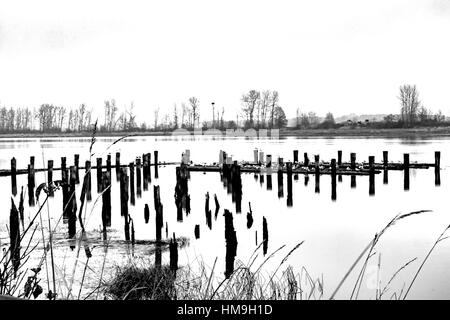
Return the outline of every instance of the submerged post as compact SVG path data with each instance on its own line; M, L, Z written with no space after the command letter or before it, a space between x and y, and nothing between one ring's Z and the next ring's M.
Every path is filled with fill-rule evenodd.
M356 168L356 153L350 153L351 169L351 170L355 170Z
M110 177L109 173L106 171L102 173L102 185L101 189L103 190L102 195L102 213L103 235L103 240L107 240L107 235L106 228L111 226L111 192L109 187L108 189L108 187L110 183Z
M128 241L130 240L130 233L128 205L128 201L129 197L128 192L128 181L127 170L126 168L122 168L120 174L119 172L120 178L120 194L121 210L121 214L124 218L124 226L125 240Z
M375 160L374 156L369 156L369 195L371 195L371 196L375 194L375 169L374 164Z
M136 194L137 198L141 198L142 194L142 190L141 188L142 184L141 179L141 160L140 158L136 158Z
M76 234L76 214L77 210L76 189L76 170L75 166L70 166L70 181L69 190L68 197L69 195L68 208L68 228L69 238L74 238Z
M102 182L102 176L103 178L102 169L102 158L97 158L96 161L96 168L97 186L97 193L100 193L102 190L103 183Z
M304 166L308 167L309 165L309 160L308 155L305 151L304 156Z
M315 155L315 193L320 193L320 157L319 155Z
M11 160L11 191L14 197L15 196L17 195L17 187L16 170L16 160L14 156Z
M80 183L79 176L79 154L75 154L74 157L75 176L75 183L78 184Z
M54 191L52 186L53 182L53 164L54 166L53 160L48 160L48 164L47 165L48 169L47 174L47 181L49 188L49 197L53 197L54 195Z
M342 150L338 150L338 160L337 165L340 166L342 165Z
M410 164L409 154L405 153L404 156L404 162L403 166L404 170L404 189L405 191L409 190L410 184L409 168Z
M336 191L336 159L332 158L334 159L331 159L331 181L332 189L331 198L333 201L336 200L337 196Z
M32 168L30 163L28 166L28 187L29 205L30 207L34 207L35 206L34 189L34 181L32 173Z
M120 181L121 168L120 165L120 152L116 152L115 165L116 177L116 181Z
M294 150L293 153L293 160L294 164L297 164L298 162L298 150Z
M88 159L85 163L85 175L87 176L86 191L86 199L87 201L91 201L92 200L91 189L91 163Z
M158 168L159 164L158 159L158 150L154 150L154 157L155 173L155 177L157 180L158 176Z
M440 151L435 151L435 168L441 169L440 168L440 158L441 154Z
M287 205L288 207L292 207L293 203L292 190L292 164L291 162L287 162Z
M383 165L386 169L388 166L388 151L383 151Z
M436 151L435 154L435 169L434 167L435 175L435 185L438 186L441 184L440 179L440 151Z
M130 203L133 207L135 204L135 195L134 178L134 163L132 162L129 163L130 177Z

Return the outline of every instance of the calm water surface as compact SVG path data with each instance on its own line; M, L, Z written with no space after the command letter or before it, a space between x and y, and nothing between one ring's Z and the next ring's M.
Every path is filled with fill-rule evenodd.
M441 150L441 186L435 186L433 169L423 170L410 169L410 190L404 191L402 171L389 171L389 184L383 184L383 174L375 175L375 195L369 196L369 177L356 177L356 188L351 188L350 176L344 176L338 181L336 201L331 200L331 178L323 175L320 180L320 193L315 192L315 175L293 177L293 206L288 207L286 201L287 180L284 176L284 197L278 197L276 173L272 177L272 190L267 190L267 176L262 183L251 174L243 174L242 214L236 214L231 198L220 179L219 173L192 172L188 187L191 198L191 214L178 223L174 198L175 166L160 166L158 180L154 176L154 168L149 188L129 210L135 224L136 240L151 240L155 238L153 198L153 184L161 187L161 200L164 206L164 222L168 224L169 237L174 231L178 237L189 237L189 244L180 251L180 264L195 267L203 263L210 269L217 256L216 275L223 278L225 251L223 208L233 211L238 242L237 259L246 263L256 248L255 230L261 242L263 216L267 218L269 233L269 254L285 244L284 249L275 255L266 266L265 274L276 268L286 253L301 241L306 241L287 261L298 273L304 266L312 277L324 280L324 297L328 298L344 275L375 234L387 224L396 214L423 209L434 211L402 220L384 234L376 248L376 254L370 261L359 298L374 298L378 277L383 288L398 268L413 258L418 258L395 278L386 298L408 285L423 259L439 235L450 222L448 206L450 190L449 184L450 142L448 138L407 139L361 138L290 138L279 140L261 140L238 138L184 137L132 137L111 146L116 138L98 138L93 148L92 163L101 156L105 165L107 153L111 153L113 165L116 151L121 152L121 163L129 163L143 153L159 151L159 161L178 162L184 149L190 149L193 163L210 163L219 161L219 150L225 150L237 160L253 160L253 148L260 148L274 159L280 156L286 161L293 160L293 150L298 149L301 161L305 151L312 160L314 154L320 154L321 160L336 158L338 149L343 151L343 161L349 161L349 152L357 152L357 161L367 161L369 155L374 155L377 162L381 162L383 150L387 150L391 161L402 161L404 153L410 153L410 161L434 163L434 151ZM36 168L43 167L51 158L59 168L61 156L67 156L67 165L73 165L73 154L80 154L80 166L89 158L90 138L28 138L24 139L0 139L0 169L9 169L11 157L16 157L18 169L26 168L31 155L35 156ZM35 241L41 241L41 233L48 235L47 209L50 214L52 228L56 226L55 257L57 285L60 296L66 296L73 280L73 288L77 287L85 266L84 248L71 250L67 238L67 225L61 222L62 196L59 190L45 208ZM450 299L450 239L438 245L423 269L410 293L410 298ZM153 259L151 249L146 245L136 246L132 251L128 246L117 244L117 240L124 240L123 221L120 215L119 185L113 173L111 245L106 256L105 277L109 276L115 266L126 262L131 255ZM100 241L101 217L101 199L97 202L95 169L92 173L92 202L88 203L86 227L93 256L89 261L82 296L97 285L105 253ZM7 244L11 189L9 177L0 177L0 197L4 207L0 215L0 239L2 247ZM212 230L207 229L204 211L206 191L211 195L210 207L214 213L214 193L218 198L221 208L218 218L212 222ZM350 296L359 268L355 269L336 297L345 300ZM255 222L249 231L246 225L246 215L250 201ZM25 223L31 219L38 207L30 208L25 202ZM39 249L28 263L30 268L38 264L43 252ZM146 202L150 208L150 222L145 224L143 211ZM18 190L22 185L26 190L26 175L19 175ZM36 186L45 181L44 173L36 173ZM194 239L194 227L200 225L201 239ZM47 293L45 268L41 273L44 290ZM256 266L265 259L260 249ZM60 178L60 171L54 173L55 180ZM164 253L163 260L168 262L168 256ZM76 189L79 198L81 185ZM76 298L79 289L73 289ZM19 195L14 199L18 205ZM381 267L377 276L379 260Z

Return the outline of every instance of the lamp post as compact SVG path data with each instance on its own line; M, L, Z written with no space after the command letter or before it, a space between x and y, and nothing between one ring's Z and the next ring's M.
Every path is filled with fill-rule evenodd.
M214 109L215 102L212 102L213 117L212 127L215 129L215 107Z

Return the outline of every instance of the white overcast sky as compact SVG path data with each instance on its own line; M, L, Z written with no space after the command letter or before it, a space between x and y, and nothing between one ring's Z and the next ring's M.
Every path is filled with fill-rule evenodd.
M111 0L41 1L0 0L0 105L35 107L42 103L52 103L75 107L84 102L101 114L104 99L115 98L120 107L134 101L136 112L150 121L153 108L169 109L192 96L199 97L203 119L210 116L210 102L226 109L225 117L234 119L236 110L240 109L240 96L250 89L274 89L279 91L281 104L289 117L293 117L298 106L303 111L313 110L321 115L330 110L337 116L350 113L368 114L379 113L394 113L398 111L398 87L404 83L417 84L425 106L450 114L450 0L359 0L285 1L213 0L115 1Z

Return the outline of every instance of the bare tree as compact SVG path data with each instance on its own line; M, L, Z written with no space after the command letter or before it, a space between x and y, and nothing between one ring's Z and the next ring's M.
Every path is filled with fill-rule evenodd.
M277 91L273 91L270 98L270 123L269 125L271 129L274 125L274 120L275 110L278 105L279 99L279 95Z
M401 103L401 114L403 122L406 127L410 127L415 123L417 119L418 111L421 105L421 101L419 99L419 93L415 85L410 85L408 84L400 86L400 92L399 99Z
M199 123L199 118L200 120L199 111L199 101L196 97L192 97L188 99L191 106L192 114L192 118L193 122L192 123L192 127L195 128L196 126L196 121L198 125Z
M246 118L246 126L249 127L254 127L254 112L260 98L260 92L255 90L251 90L246 94L245 94L241 97L241 101L243 105L243 106L242 110Z

